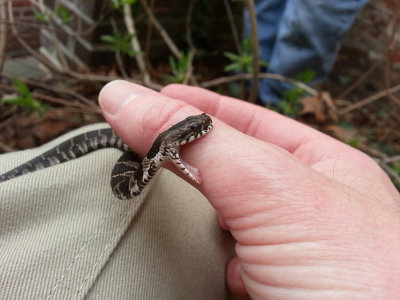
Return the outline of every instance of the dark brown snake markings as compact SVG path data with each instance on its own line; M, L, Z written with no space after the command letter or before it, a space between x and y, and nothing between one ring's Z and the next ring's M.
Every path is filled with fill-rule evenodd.
M184 144L191 142L201 137L210 131L213 127L211 118L204 113L196 116L191 116L180 122L174 125L157 137L149 151L143 159L129 148L116 134L112 129L108 128L91 131L74 137L60 144L44 153L21 165L1 175L0 176L0 182L6 181L25 174L33 172L65 162L82 156L96 150L109 147L118 148L124 152L118 160L112 171L111 180L111 188L116 197L120 199L131 199L140 194L144 188L161 166L164 161L170 160L185 174L197 183L196 179L182 163L179 156L179 147Z

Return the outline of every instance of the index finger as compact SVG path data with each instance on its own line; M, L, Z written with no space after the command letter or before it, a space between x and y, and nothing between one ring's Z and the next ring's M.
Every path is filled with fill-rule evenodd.
M201 110L214 116L240 131L256 138L276 145L287 150L288 152L293 153L302 145L310 141L317 139L324 139L331 142L337 142L330 137L317 131L294 120L262 107L240 100L234 98L221 95L201 88L178 84L171 84L162 89L161 93L170 97L182 100L189 104L194 106Z

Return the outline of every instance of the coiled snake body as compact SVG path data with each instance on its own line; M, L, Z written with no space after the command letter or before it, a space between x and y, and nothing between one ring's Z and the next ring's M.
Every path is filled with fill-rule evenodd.
M117 162L112 171L111 178L111 187L115 196L120 199L131 199L140 194L144 188L154 175L160 168L163 162L167 160L172 161L183 173L197 183L196 179L184 165L180 159L178 151L180 146L193 141L201 137L210 131L213 127L211 118L204 113L196 116L191 116L180 122L174 125L157 137L146 156L142 159L127 146L116 134L113 130L109 128L91 131L74 137L66 141L25 163L1 175L0 176L0 182L8 180L29 173L74 159L96 150L109 147L118 148L124 152Z

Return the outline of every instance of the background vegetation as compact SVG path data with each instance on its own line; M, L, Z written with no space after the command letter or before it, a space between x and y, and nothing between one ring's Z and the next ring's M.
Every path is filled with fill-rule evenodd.
M400 88L399 72L391 62L396 49L395 43L400 17L398 1L393 1L393 17L391 21L391 34L381 58L372 63L366 56L348 49L342 49L332 73L323 86L308 86L313 78L313 70L305 70L293 78L260 72L260 67L269 64L259 60L254 5L254 0L232 1L191 0L159 7L155 0L114 0L104 1L96 8L95 21L89 26L83 26L79 15L67 1L22 1L0 0L0 115L0 151L5 152L37 146L70 129L103 120L97 104L97 95L104 83L120 77L158 90L165 84L176 82L199 86L259 104L257 100L258 80L264 77L291 83L293 87L283 98L281 104L273 109L325 132L371 155L391 177L395 184L400 188L400 101L397 95ZM16 41L23 54L33 59L40 75L31 77L23 72L18 77L7 69L7 63L20 60L7 50L12 40ZM94 49L89 55L76 51L72 55L66 50L71 40L90 40ZM244 6L248 8L251 16L252 32L250 39L242 41L241 34L242 10ZM14 11L19 2L28 2L33 18L28 22L19 20ZM37 28L41 33L39 46L33 46L22 33L25 28ZM51 56L42 51L51 48ZM254 84L248 85L249 78Z

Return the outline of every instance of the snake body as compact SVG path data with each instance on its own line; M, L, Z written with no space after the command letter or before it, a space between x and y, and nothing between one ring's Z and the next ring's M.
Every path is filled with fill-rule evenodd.
M111 128L95 130L78 135L60 144L38 156L28 161L1 175L0 176L0 182L6 181L25 174L33 172L65 162L82 156L96 150L109 147L120 149L124 152L116 163L112 171L111 178L111 187L115 196L120 199L131 199L140 194L144 188L160 168L163 162L168 160L172 162L186 175L197 183L196 177L191 174L181 161L179 155L179 148L180 146L193 141L203 136L211 130L213 126L211 118L204 113L196 116L191 116L171 127L157 137L147 154L143 159L129 148L117 135Z

